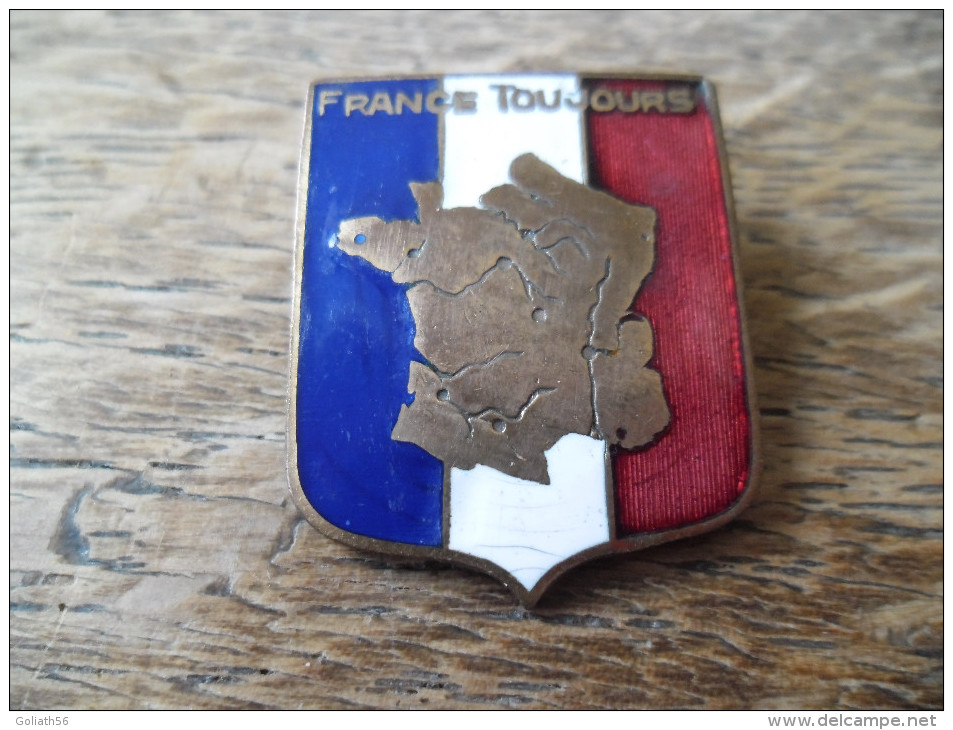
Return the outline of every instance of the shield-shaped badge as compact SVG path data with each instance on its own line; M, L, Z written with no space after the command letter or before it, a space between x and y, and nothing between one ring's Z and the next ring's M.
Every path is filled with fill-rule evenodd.
M530 606L561 573L588 558L645 547L722 525L746 503L754 477L755 434L733 242L730 194L713 89L698 77L600 77L561 75L455 76L319 83L312 88L306 120L299 207L289 438L289 477L296 501L310 521L327 534L357 547L408 556L444 559L495 574Z

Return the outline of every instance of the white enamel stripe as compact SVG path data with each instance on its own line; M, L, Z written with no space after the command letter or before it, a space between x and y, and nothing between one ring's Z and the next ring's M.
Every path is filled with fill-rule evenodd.
M608 520L605 485L605 443L579 434L569 434L560 439L546 454L551 483L544 485L515 478L483 465L470 470L451 469L451 501L450 548L486 559L504 568L529 591L553 567L581 551L609 540Z
M609 512L606 500L605 442L570 433L546 452L551 484L543 485L519 479L482 465L470 470L452 469L450 479L450 516L449 548L486 559L500 566L531 590L551 568L585 549L610 541ZM581 113L564 104L557 110L519 111L511 102L515 92L506 90L508 110L500 109L500 85L541 93L551 104L558 89L562 98L579 98L579 80L573 75L529 75L501 77L456 76L444 78L444 89L450 96L455 92L477 92L477 112L445 114L444 120L443 172L444 207L478 207L480 194L510 181L508 171L512 159L530 151L568 177L585 182L585 156ZM525 93L515 101L529 101Z
M450 97L456 92L477 92L476 112L448 113L445 117L443 159L445 208L478 206L480 195L494 187L509 182L508 169L513 159L526 152L532 152L566 176L581 182L585 180L581 114L565 104L565 99L579 99L579 82L575 75L500 76L453 76L444 78L444 89ZM499 98L502 85L530 92L542 91L544 102L551 104L559 91L562 102L557 110L520 110L514 103L529 103L526 94L518 94L514 100L514 91L506 91L508 111L501 110Z

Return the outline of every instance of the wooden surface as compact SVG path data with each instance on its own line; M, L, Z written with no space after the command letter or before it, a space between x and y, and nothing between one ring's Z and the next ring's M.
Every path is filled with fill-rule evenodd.
M942 706L941 259L942 16L938 13L395 13L109 14L12 13L11 22L11 705L15 708L936 708ZM332 543L302 521L288 496L284 442L298 153L307 85L313 78L421 72L647 68L705 73L718 85L735 191L743 274L761 413L764 472L760 494L740 520L712 534L581 567L560 580L533 612L519 609L506 589L486 576L433 564L399 565Z

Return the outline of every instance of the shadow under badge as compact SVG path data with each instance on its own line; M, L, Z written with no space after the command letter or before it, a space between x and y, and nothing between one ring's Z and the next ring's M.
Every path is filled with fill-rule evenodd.
M713 89L698 77L594 77L559 74L392 79L315 84L308 105L300 190L289 430L289 477L296 502L311 522L328 535L360 548L399 555L441 559L486 571L506 583L528 607L567 569L598 555L626 552L713 528L731 518L748 500L755 474L756 439L736 272L730 197Z

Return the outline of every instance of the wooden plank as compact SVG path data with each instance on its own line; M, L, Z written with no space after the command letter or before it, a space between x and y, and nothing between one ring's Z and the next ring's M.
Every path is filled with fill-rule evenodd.
M413 13L12 13L11 19L11 706L18 708L719 708L916 709L942 707L941 259L942 21L941 13ZM307 85L314 77L461 70L583 69L632 70L633 65L706 74L718 84L735 191L765 467L760 495L740 520L712 534L581 567L559 581L532 612L517 608L507 590L488 577L435 564L390 562L330 542L301 521L288 495L284 440L297 160Z

